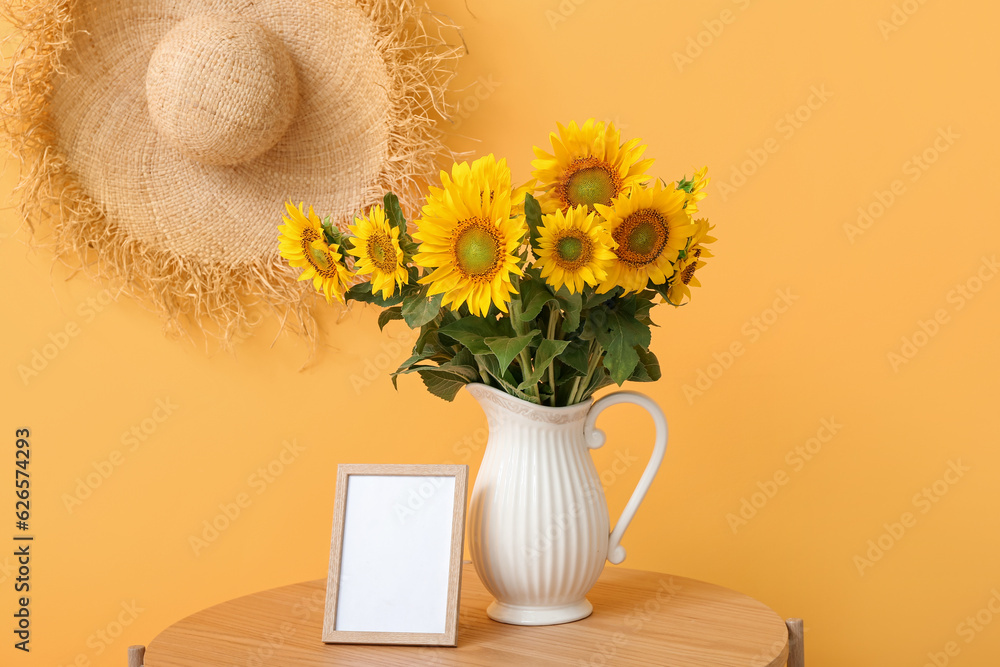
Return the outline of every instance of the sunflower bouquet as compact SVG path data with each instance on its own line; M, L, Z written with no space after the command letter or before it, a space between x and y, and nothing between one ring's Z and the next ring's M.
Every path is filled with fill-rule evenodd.
M646 148L638 138L623 142L614 126L590 119L582 125L571 123L550 136L552 153L535 146L533 181L514 189L506 162L491 155L441 171L441 187L429 187L425 203L412 231L394 194L386 194L382 203L355 217L347 233L314 212L288 202L279 238L281 255L332 302L358 301L380 306L379 327L398 319L419 332L411 354L391 377L417 372L430 392L451 401L464 384L481 382L538 405L564 406L582 402L603 387L628 381L655 382L662 373L650 346L651 309L657 302L678 306L688 302L712 240L708 220L695 217L707 183L706 168L671 184L647 176L653 160L641 158Z

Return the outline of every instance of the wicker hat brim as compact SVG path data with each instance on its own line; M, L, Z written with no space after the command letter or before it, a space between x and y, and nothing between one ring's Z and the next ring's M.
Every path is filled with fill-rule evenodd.
M307 200L325 213L345 216L375 201L385 190L395 190L411 212L417 199L417 182L436 170L438 158L451 155L443 146L436 121L449 112L443 96L464 47L456 36L412 0L315 3L311 0L256 3L126 2L119 0L61 0L47 5L24 0L10 0L4 9L23 37L9 67L2 108L5 130L22 165L19 206L32 227L46 227L58 259L75 261L127 292L147 299L166 315L170 328L207 325L228 339L250 322L247 301L264 301L311 333L307 289L277 257L276 231L284 198ZM156 37L190 12L222 7L252 10L276 32L285 34L300 65L317 71L300 75L303 105L286 135L269 152L237 167L211 167L187 161L159 139L142 114L143 95L107 95L107 89L136 90L147 54L155 47ZM370 24L369 36L352 45L332 45L315 22L332 8L352 11ZM354 76L337 64L366 53L377 55ZM124 45L103 53L96 48L107 37ZM324 48L342 56L319 67ZM109 25L93 17L94 12L119 16ZM334 90L351 92L328 109ZM299 22L289 20L289 13L310 18Z
M64 58L65 71L52 82L51 113L59 147L82 185L114 221L140 242L200 261L237 264L270 256L274 250L279 205L286 199L308 202L337 219L346 218L366 204L377 184L388 153L391 113L387 67L376 45L375 25L360 8L350 1L261 0L252 4L235 0L212 1L209 11L243 16L268 29L282 40L297 70L299 85L298 113L278 143L259 157L233 167L201 164L181 153L154 129L146 104L146 69L154 48L170 29L189 16L206 12L200 2L170 3L159 0L88 0L82 2L75 47Z

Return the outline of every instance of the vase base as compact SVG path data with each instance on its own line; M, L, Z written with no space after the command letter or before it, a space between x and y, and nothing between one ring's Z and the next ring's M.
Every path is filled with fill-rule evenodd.
M580 620L591 615L593 611L592 604L585 598L577 602L554 607L519 606L505 604L495 600L488 606L487 615L493 620L508 624L528 626L537 626L561 624Z

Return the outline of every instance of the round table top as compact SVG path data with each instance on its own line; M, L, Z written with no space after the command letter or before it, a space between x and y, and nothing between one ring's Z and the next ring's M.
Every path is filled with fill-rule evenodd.
M145 667L194 667L244 665L273 665L310 667L356 665L410 666L419 664L492 666L497 665L649 665L679 667L778 667L784 665L788 650L788 634L783 619L765 605L745 595L712 584L671 575L608 566L588 596L595 609L591 617L563 625L530 627L507 625L490 620L485 613L492 597L483 587L471 563L464 564L456 647L420 647L373 645L324 644L321 639L325 601L325 579L294 584L249 595L210 607L179 621L158 635L146 649Z

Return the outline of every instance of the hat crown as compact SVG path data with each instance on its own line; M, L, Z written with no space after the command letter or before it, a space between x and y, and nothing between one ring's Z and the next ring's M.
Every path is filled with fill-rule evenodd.
M298 84L294 64L280 39L261 25L237 16L198 14L185 19L172 28L159 43L151 56L145 79L148 110L153 127L175 148L189 158L207 165L237 165L259 156L276 144L292 123L298 104Z

